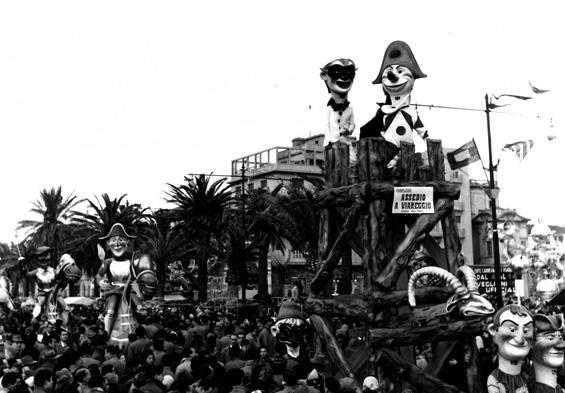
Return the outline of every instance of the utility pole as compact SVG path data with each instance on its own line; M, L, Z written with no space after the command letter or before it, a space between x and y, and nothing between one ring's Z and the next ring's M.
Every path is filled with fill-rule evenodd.
M494 176L494 171L492 153L492 147L490 123L490 112L488 94L485 94L485 108L487 123L489 158L489 173L490 177L489 182L489 187L487 194L490 199L490 203L492 218L493 250L495 277L495 284L497 308L501 308L503 305L501 282L501 271L499 249L498 224L497 219L497 213L496 200L499 191L497 187L495 187Z
M246 244L246 226L245 228L246 223L245 208L245 179L246 181L245 174L245 158L242 161L242 177L241 175L242 182L241 207L242 211L241 215L243 236L242 237L242 250L245 250ZM242 300L246 300L246 287L248 279L241 283L242 291ZM246 264L245 257L245 253L243 256L244 260L240 263ZM247 271L247 266L244 266L245 271ZM240 279L241 281L241 276Z

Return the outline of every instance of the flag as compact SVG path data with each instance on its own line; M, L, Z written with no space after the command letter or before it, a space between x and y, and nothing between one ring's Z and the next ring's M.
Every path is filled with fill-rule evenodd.
M489 109L493 109L510 105L510 102L505 103L505 102L502 97L507 97L515 99L524 100L529 100L533 98L529 96L516 95L512 94L502 94L497 96L491 93L491 97L487 106L488 106Z
M527 140L525 141L519 141L517 142L504 145L503 150L510 151L514 152L520 160L523 160L529 151L533 146L534 144L534 140Z
M451 152L447 153L447 158L451 169L454 170L467 166L476 161L480 160L479 153L473 138L472 140L466 143L457 149Z
M532 85L532 84L529 80L528 82L532 90L535 94L541 94L551 91L549 90L543 90L536 87Z

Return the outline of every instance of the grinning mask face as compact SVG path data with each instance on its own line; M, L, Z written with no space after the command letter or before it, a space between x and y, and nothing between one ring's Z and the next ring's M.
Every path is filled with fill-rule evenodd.
M348 93L352 86L356 71L355 64L350 59L338 59L329 63L322 69L320 75L325 82L329 92L344 96Z
M510 310L505 310L500 316L499 321L499 325L496 329L493 325L489 326L489 331L494 338L494 342L498 347L499 356L507 360L516 362L524 359L529 354L534 333L534 326L532 317L529 315L519 315L514 313Z
M107 245L114 257L119 258L123 256L126 252L129 244L129 240L124 237L118 236L114 236L107 240Z
M307 339L309 331L309 325L305 320L297 318L286 318L280 320L271 328L274 336L278 338L278 340L286 346L288 355L296 359L300 354L300 346L307 344Z
M532 353L534 362L548 367L554 369L558 369L562 367L564 363L565 349L565 342L562 335L563 325L563 316L558 314L551 316L536 314L534 317L536 333L535 334L533 349Z
M414 85L414 78L412 72L407 67L400 65L390 65L384 69L381 82L384 90L387 93L392 97L404 96L411 93Z

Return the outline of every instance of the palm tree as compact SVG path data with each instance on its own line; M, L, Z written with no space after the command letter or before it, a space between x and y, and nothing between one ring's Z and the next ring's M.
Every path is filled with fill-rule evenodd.
M162 209L154 212L151 227L151 236L145 247L145 251L150 254L155 262L156 268L156 274L159 282L158 295L162 295L164 291L164 287L166 279L166 271L169 264L176 261L184 260L191 251L190 246L185 242L181 232L173 230L170 211Z
M265 302L268 298L268 254L271 246L279 247L283 247L283 238L286 234L286 228L288 228L288 217L285 212L279 208L277 196L283 185L281 184L271 192L262 189L249 191L246 206L246 215L249 221L249 229L250 237L257 245L259 250L258 271L258 297L260 302Z
M294 250L298 250L303 254L307 261L306 266L308 271L315 272L317 267L316 263L318 256L318 243L319 221L320 210L315 207L313 193L302 186L292 186L287 189L286 195L279 194L279 206L290 218L291 228L289 232L289 239Z
M257 260L258 254L257 244L248 240L249 236L239 222L232 220L226 231L224 246L225 246L223 262L228 268L226 279L228 286L242 286L242 298L245 299L245 291L248 286L256 281L256 278L250 277L248 269L248 263Z
M207 263L210 256L212 237L219 237L222 224L227 209L233 201L231 192L225 178L221 179L210 184L210 176L199 175L194 177L185 177L186 184L177 186L168 183L170 190L166 193L170 198L166 200L177 206L171 210L172 220L189 240L192 235L196 241L196 257L198 269L199 302L207 300Z
M39 221L33 220L26 220L20 221L18 229L31 229L30 235L36 244L44 244L48 245L54 249L55 258L58 258L60 246L68 234L67 225L73 214L72 210L80 201L72 194L67 197L63 196L61 186L56 188L44 189L40 192L40 198L34 202L31 212L38 214L43 218Z

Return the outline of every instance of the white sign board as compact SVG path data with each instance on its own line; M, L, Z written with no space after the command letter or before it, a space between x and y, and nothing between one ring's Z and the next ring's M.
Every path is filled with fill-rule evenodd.
M394 196L392 213L397 214L411 214L434 213L433 191L433 187L394 187Z

